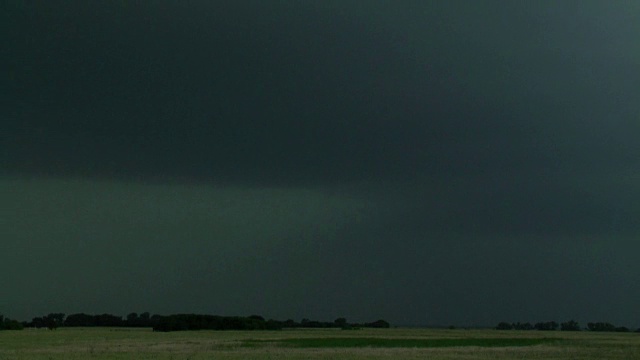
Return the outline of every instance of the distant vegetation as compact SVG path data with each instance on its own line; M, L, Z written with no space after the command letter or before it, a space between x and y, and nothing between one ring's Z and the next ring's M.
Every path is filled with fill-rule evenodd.
M613 325L609 323L603 322L591 323L591 322L587 324L587 326L588 330L592 331L615 332L628 332L631 330L626 327L622 326L623 327L618 327ZM636 332L640 332L640 328L636 330L638 331Z
M365 323L349 323L345 317L338 318L331 322L316 321L305 318L298 322L291 319L283 321L265 318L259 315L243 316L224 316L196 314L151 315L148 311L139 314L134 312L129 314L125 317L108 314L91 315L83 313L72 314L67 316L63 313L53 313L21 322L0 315L0 330L21 330L25 328L46 328L53 330L62 327L139 327L150 328L160 332L187 330L279 330L285 328L336 328L347 330L366 328L390 328L389 322L382 320ZM500 322L494 329L501 330L576 331L586 330L596 332L631 332L632 330L623 326L616 326L607 322L589 322L586 328L581 328L578 322L570 320L560 323L555 321L539 322L534 324L528 323L518 323ZM640 328L634 331L640 333Z
M292 320L281 321L272 319L266 320L261 315L254 315L247 317L237 317L191 314L174 314L176 315L161 316L153 326L154 331L203 330L279 330L285 328L331 328L352 329L364 327L375 328L389 328L390 324L384 320L379 320L371 323L355 324L349 324L345 318L339 318L332 322L323 322L306 319L302 319L299 323Z
M559 329L562 331L578 331L582 330L578 322L572 320L559 324L554 321L544 322L540 322L533 325L530 323L516 323L500 322L496 327L497 330L532 330L551 331ZM598 322L594 323L590 322L585 330L600 332L630 332L631 330L626 327L618 327L606 322ZM635 331L640 333L640 327Z
M389 328L390 324L383 319L368 323L348 323L346 318L339 318L332 322L325 322L303 319L299 322L290 319L285 321L266 319L259 315L254 315L246 317L236 316L223 316L196 314L176 314L165 316L145 312L140 314L130 313L125 318L110 314L91 315L82 313L73 314L66 316L62 313L51 313L45 316L37 317L28 322L20 322L0 317L1 329L19 330L25 327L32 328L46 328L53 330L62 327L151 327L155 331L206 330L279 330L285 328L340 328L345 330L363 328Z
M6 318L2 315L0 315L0 330L22 330L23 328L23 324L15 320L10 319Z

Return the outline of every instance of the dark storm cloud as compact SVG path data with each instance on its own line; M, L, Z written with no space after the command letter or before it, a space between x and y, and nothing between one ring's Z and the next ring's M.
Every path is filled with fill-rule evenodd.
M564 8L507 5L502 9L465 2L447 6L434 4L399 7L383 2L361 9L350 3L325 5L237 3L174 2L71 4L15 4L7 6L9 70L10 134L5 159L11 171L62 174L195 178L203 180L292 183L389 177L403 179L419 173L462 173L514 168L623 166L635 160L629 152L638 148L628 130L638 130L638 124L629 119L637 108L630 107L638 81L632 57L601 55L631 44L626 26L615 46L602 30L579 13L565 25ZM593 116L620 124L601 129Z
M156 3L143 5L143 9L95 5L88 8L50 9L38 12L37 27L18 29L14 47L27 59L15 65L17 88L25 81L34 84L15 95L24 105L16 111L14 124L26 139L16 139L15 147L26 145L20 157L11 157L11 164L20 171L32 161L37 169L49 167L51 172L112 173L117 176L137 172L144 176L192 177L209 179L267 181L301 178L308 181L317 176L328 178L374 171L390 152L392 158L398 158L406 140L392 134L396 126L377 115L375 107L389 96L402 99L400 84L409 77L391 49L392 39L368 32L366 27L321 10L290 5L267 7L265 14L257 6L237 6L200 3L185 5ZM23 46L31 36L37 43ZM39 152L49 153L39 159Z
M635 1L521 1L329 1L317 2L257 1L37 2L3 1L1 65L8 73L3 89L1 164L5 202L14 210L4 232L9 236L3 247L15 264L34 261L34 267L9 277L15 310L26 316L58 306L74 311L130 311L134 305L162 312L263 312L283 317L385 316L403 323L490 324L499 320L532 321L596 315L620 323L638 315L630 299L638 298L639 269L629 254L638 254L640 203L640 71L640 7ZM85 293L81 296L66 288L47 301L20 299L66 280ZM50 253L66 261L60 271L42 275L42 269L54 266ZM530 295L531 284L552 296L553 300ZM107 300L110 289L129 294L129 298ZM612 294L604 304L593 299L593 292ZM570 290L578 300L557 303ZM117 281L126 275L144 286ZM88 259L99 259L86 271Z

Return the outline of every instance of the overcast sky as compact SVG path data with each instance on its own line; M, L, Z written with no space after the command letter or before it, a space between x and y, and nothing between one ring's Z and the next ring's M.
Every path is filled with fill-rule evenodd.
M2 1L0 63L5 75L1 85L0 199L4 209L0 229L0 313L23 320L50 312L127 314L133 312L247 315L258 313L268 318L370 321L381 318L400 325L494 325L500 321L608 321L619 325L640 326L640 1L381 1Z

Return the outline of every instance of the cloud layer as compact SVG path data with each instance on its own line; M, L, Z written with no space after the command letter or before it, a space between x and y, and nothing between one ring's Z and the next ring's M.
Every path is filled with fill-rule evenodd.
M8 69L0 158L4 201L12 211L2 226L9 262L2 265L12 288L7 311L25 317L62 308L67 312L196 311L225 314L262 312L272 317L384 317L401 324L492 324L498 321L579 319L625 323L639 316L630 299L638 298L640 271L629 254L638 253L640 206L640 121L640 59L638 5L632 1L610 4L598 1L520 3L451 1L447 2L327 1L320 3L209 2L75 3L3 3L3 68ZM608 293L607 300L594 300L593 293Z

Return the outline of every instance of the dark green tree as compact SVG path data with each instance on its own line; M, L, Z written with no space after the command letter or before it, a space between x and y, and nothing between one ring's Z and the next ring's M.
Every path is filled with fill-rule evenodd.
M131 327L141 326L140 325L140 319L137 313L133 312L131 313L129 313L126 317L126 326Z
M527 322L528 323L521 323L520 322L512 324L513 329L518 330L533 330L534 328L534 326Z
M16 320L11 320L13 319L6 318L2 315L0 315L0 330L22 330L24 327L22 323L21 323Z
M563 322L560 326L561 331L580 331L580 327L578 323L576 321L572 320L565 322Z
M389 322L381 319L380 320L374 321L375 322L365 324L366 327L377 328L389 328L390 326Z
M121 316L118 316L110 314L104 313L106 314L94 315L96 326L112 327L116 327L123 326L124 322Z
M295 322L295 321L291 319L288 319L284 321L283 326L287 328L294 328L299 327L299 324Z
M588 330L592 331L601 332L611 332L615 331L616 327L612 324L605 322L598 322L594 323L590 321L587 325Z
M547 322L540 322L535 324L534 326L536 330L544 331L548 331L557 330L557 329L559 325L554 321L549 321Z
M51 313L44 317L43 317L46 327L50 330L54 330L61 326L63 326L65 317L65 313Z
M270 320L266 321L266 329L269 330L280 330L284 327L284 323L281 321L276 320L272 319L268 319Z
M264 317L263 317L259 315L250 315L249 318L250 319L261 321L265 321Z
M348 324L346 318L342 317L341 317L334 320L334 324L338 327L343 328L347 327Z
M95 316L82 313L78 314L72 314L66 317L64 322L64 326L71 327L91 327L96 326Z

